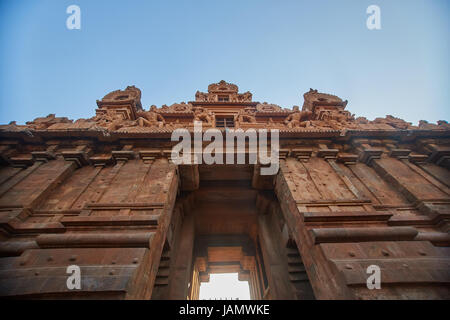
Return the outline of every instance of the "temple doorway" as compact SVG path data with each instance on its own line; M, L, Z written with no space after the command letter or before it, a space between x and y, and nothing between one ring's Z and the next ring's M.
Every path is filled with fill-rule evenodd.
M162 256L157 277L157 286L152 299L231 299L244 297L239 290L247 291L245 297L252 300L275 299L293 299L314 298L302 260L290 232L273 189L273 181L258 178L255 172L260 172L252 165L199 165L180 168L182 191L177 198L177 203L169 230L167 244ZM226 286L220 287L220 278L231 277ZM239 289L244 285L247 289Z
M247 234L228 235L223 234L221 235L201 235L196 237L194 251L193 267L191 276L190 299L194 300L201 299L202 287L221 292L220 296L212 296L209 298L224 298L231 299L237 297L243 297L242 292L236 292L245 283L248 291L247 299L262 299L265 290L264 279L264 270L262 258L259 256L253 241ZM227 283L219 281L228 277L231 281ZM228 296L224 291L234 292L234 296ZM218 287L222 284L222 288Z

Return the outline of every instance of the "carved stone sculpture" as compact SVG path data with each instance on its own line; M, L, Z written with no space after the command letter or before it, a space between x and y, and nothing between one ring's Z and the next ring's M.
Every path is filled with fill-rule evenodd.
M255 113L256 112L251 109L253 108L244 108L246 109L241 109L238 114L234 117L235 127L239 128L241 124L246 123L256 123Z
M298 106L296 109L294 106L294 112L287 117L284 121L284 123L288 128L309 127L311 124L312 111L304 110L306 111L299 111Z
M114 131L124 126L124 119L122 115L109 110L106 112L100 113L91 119L96 122L99 127L103 127L109 131Z
M194 121L199 121L208 124L213 124L214 122L214 115L211 113L206 111L204 108L199 107L194 110Z
M399 118L393 117L392 115L388 115L384 118L377 118L372 122L374 123L378 123L390 125L392 127L398 129L404 129L402 130L408 129L411 127L411 123L409 123Z
M136 121L137 125L141 127L158 127L160 128L164 126L165 122L165 121L162 115L156 112L156 106L152 105L149 111L139 111L137 114L138 117Z
M37 118L31 122L27 122L26 124L30 129L37 130L42 130L46 129L55 124L60 123L72 123L73 121L68 119L67 117L56 117L55 114L51 114L46 117Z
M266 102L261 103L256 106L256 110L259 112L278 112L282 111L281 107L278 105L274 104L270 104Z

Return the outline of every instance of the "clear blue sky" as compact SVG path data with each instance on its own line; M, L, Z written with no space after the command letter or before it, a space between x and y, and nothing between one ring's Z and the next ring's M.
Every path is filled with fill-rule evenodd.
M204 0L163 1L139 0L0 0L0 124L15 120L20 123L52 113L74 119L92 117L96 108L95 101L109 92L134 84L142 90L143 107L193 100L196 90L206 91L208 84L223 79L237 84L241 91L251 91L256 101L277 103L283 107L302 106L304 92L311 87L323 92L333 93L349 101L348 109L359 116L372 118L391 114L415 123L422 118L431 121L450 120L449 65L450 0L328 0L302 1L228 0L224 1ZM366 28L366 8L372 4L380 5L382 30L371 31ZM66 9L71 3L81 7L81 30L67 30L66 25Z
M199 299L202 300L250 300L250 294L249 285L248 281L239 281L238 277L238 273L227 273L223 274L210 274L210 282L202 282L200 285Z

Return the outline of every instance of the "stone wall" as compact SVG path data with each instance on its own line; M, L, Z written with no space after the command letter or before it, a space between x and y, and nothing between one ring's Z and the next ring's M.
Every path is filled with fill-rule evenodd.
M448 218L450 212L449 171L435 163L424 161L426 157L413 156L410 150L394 144L389 140L356 139L349 148L335 149L326 144L290 150L282 161L275 189L284 215L291 233L297 244L317 299L423 299L450 298L449 284L450 280L450 242ZM369 275L366 270L372 264L381 268L381 290L369 290L365 284ZM343 153L341 149L347 149L351 153ZM419 150L419 142L413 149Z
M134 298L145 299L150 298L172 214L178 187L178 178L175 166L164 157L158 158L148 157L144 159L135 158L132 151L124 150L107 160L91 159L90 165L83 165L79 159L88 156L83 152L58 149L54 150L54 159L37 159L32 165L19 167L9 166L0 168L1 185L0 190L0 228L1 232L0 255L0 295L9 297L54 298L110 298L125 299ZM69 290L66 285L67 276L66 270L69 265L78 265L81 269L81 290Z

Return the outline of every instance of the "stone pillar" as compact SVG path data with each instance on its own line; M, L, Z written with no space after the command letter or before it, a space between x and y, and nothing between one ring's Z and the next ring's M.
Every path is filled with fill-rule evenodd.
M192 275L191 277L189 289L189 300L198 300L199 298L200 286L200 282L199 271L197 263L195 263L193 267Z
M183 217L182 225L176 246L177 246L176 253L174 257L174 264L171 269L171 275L169 280L168 299L177 300L185 300L189 295L189 290L188 286L191 279L193 260L193 256L195 233L195 228L193 215L189 213Z
M271 298L275 300L287 300L294 299L295 297L288 273L286 256L284 254L285 250L282 245L282 240L276 224L273 218L272 214L259 215L259 237L263 259L270 289Z

